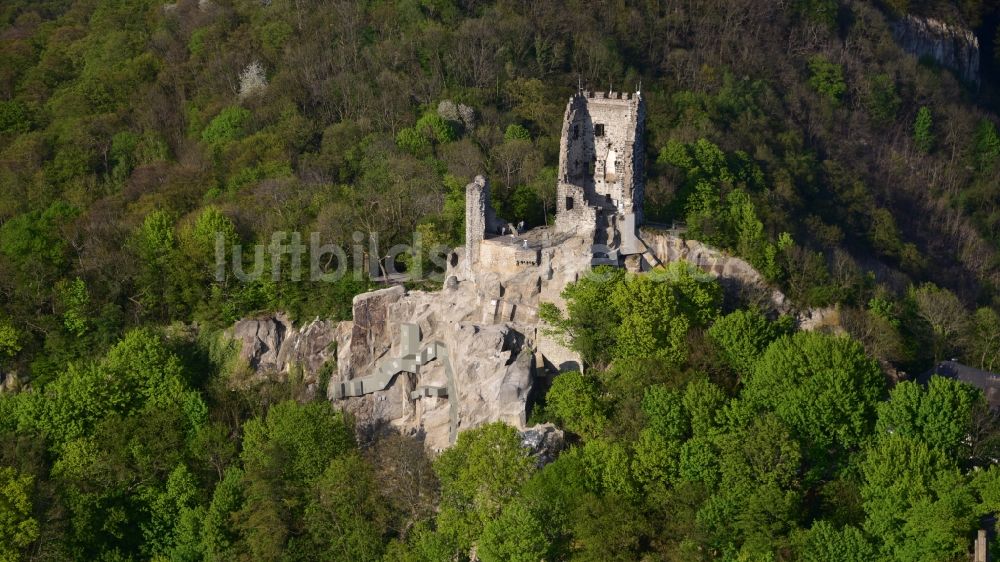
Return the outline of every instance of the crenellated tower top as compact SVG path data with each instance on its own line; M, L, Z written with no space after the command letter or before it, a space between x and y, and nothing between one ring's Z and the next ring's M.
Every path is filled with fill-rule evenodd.
M579 89L568 101L565 114L560 148L559 179L559 199L557 203L557 217L569 218L571 223L578 220L589 221L590 209L622 217L633 215L637 222L641 222L644 193L644 129L645 105L641 91L632 92L598 91ZM579 217L574 212L584 212L588 217Z

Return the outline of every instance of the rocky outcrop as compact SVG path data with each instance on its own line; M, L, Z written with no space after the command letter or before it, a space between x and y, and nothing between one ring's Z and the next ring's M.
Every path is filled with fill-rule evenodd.
M279 365L278 357L285 335L291 323L285 316L280 316L243 320L239 321L232 327L232 336L239 344L239 360L255 371L274 372L283 370Z
M978 84L980 80L980 52L979 41L973 32L967 29L951 25L936 19L908 15L893 23L892 27L895 40L906 51L918 57L926 57L932 59L942 66L952 69L965 81Z
M0 369L0 393L14 393L21 389L21 382L17 372L6 372Z
M757 270L746 261L694 240L687 240L670 232L644 227L641 231L641 238L645 243L652 261L661 264L678 261L687 261L718 280L724 289L728 298L734 301L755 303L783 314L790 312L790 305L782 292L770 286Z
M341 336L347 336L340 340L340 372L345 381L365 375L363 369L369 368L374 360L385 354L391 345L388 321L389 306L399 300L406 293L402 285L389 288L358 295L353 301L353 321L349 326L349 335L343 332L347 327L341 328Z
M280 314L238 321L227 332L227 336L237 343L239 361L248 367L259 377L283 379L294 370L301 373L304 382L315 392L319 374L325 364L335 359L336 323L317 319L296 328L286 314Z
M671 232L645 227L642 231L642 239L648 250L643 259L651 261L656 265L679 261L687 261L718 280L731 304L751 303L778 314L793 314L799 329L805 331L823 331L837 333L844 333L840 320L840 311L837 307L795 309L782 292L771 286L755 268L746 261L695 240L687 240Z
M521 432L522 445L536 461L537 466L541 467L553 461L556 457L566 446L564 432L551 423L537 425Z
M238 321L230 330L230 336L239 343L239 359L260 377L282 377L300 368L304 380L315 393L321 368L336 359L336 368L325 390L329 399L353 416L363 441L388 429L421 437L429 450L441 450L452 444L460 431L500 420L517 428L540 464L551 460L562 446L562 435L555 427L526 427L536 375L579 369L579 358L560 342L545 334L537 313L540 302L561 303L561 290L590 269L590 245L578 237L551 238L552 245L544 249L541 266L526 270L469 272L458 251L449 266L442 291L407 291L402 285L358 295L353 299L353 320L338 323L316 320L298 328L283 314ZM781 314L793 312L782 293L771 287L749 263L696 241L684 239L671 232L645 228L640 232L645 251L639 257L650 265L686 260L717 279L735 301L759 303ZM828 329L836 320L835 311L806 311L798 316L803 329Z
M529 397L533 381L534 357L521 332L506 324L482 324L473 322L482 306L467 286L436 293L418 291L406 292L400 287L358 295L353 304L355 321L342 322L338 330L338 371L328 386L328 396L355 417L362 435L388 426L403 433L422 436L428 449L440 450L454 442L458 432L496 421L502 421L521 429L525 428ZM361 385L346 386L347 381L384 377L386 373L395 377L379 381L372 392L356 396L349 390ZM402 332L406 324L419 328L419 342L406 342Z
M805 331L822 331L832 333L846 333L841 323L840 310L836 307L825 307L827 308L809 309L798 314L797 319L797 324L800 330Z

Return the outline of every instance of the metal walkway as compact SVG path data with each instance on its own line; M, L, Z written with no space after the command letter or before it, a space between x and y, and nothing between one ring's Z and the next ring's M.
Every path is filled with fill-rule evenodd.
M353 397L358 397L387 389L399 374L404 372L419 375L421 367L434 360L440 360L444 366L447 379L447 387L440 387L423 385L410 392L410 398L414 400L427 397L449 397L449 441L454 443L457 432L458 407L456 386L447 346L439 341L435 341L420 349L420 330L417 324L406 323L401 325L401 334L402 356L394 358L387 358L376 365L374 374L365 377L333 383L333 399L337 400Z

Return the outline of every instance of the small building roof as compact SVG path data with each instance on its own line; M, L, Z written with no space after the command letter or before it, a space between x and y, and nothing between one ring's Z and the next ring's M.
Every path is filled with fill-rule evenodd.
M1000 374L990 372L965 365L955 361L943 361L930 370L918 376L916 380L921 384L926 385L934 374L941 376L961 381L981 389L991 409L1000 410Z

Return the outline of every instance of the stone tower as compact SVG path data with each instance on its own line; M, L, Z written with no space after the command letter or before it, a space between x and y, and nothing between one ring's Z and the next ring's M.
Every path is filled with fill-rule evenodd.
M473 181L466 186L466 229L465 260L466 274L472 276L476 270L480 255L480 247L486 235L496 235L504 223L496 214L492 207L488 182L482 175L475 177Z
M641 225L644 191L644 129L645 107L641 93L603 92L581 91L570 98L565 112L560 149L557 195L557 225L565 229L592 223L598 213L614 214L626 221Z

